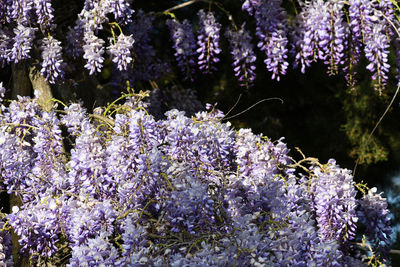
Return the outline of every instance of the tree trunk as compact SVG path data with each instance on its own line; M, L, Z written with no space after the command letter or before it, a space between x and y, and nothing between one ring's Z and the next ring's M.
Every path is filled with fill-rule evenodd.
M50 111L53 105L53 96L52 94L50 85L40 73L36 65L29 67L29 78L33 88L34 94L37 99L38 104L46 111Z
M24 96L30 96L32 91L31 83L28 76L26 64L25 62L20 62L18 63L13 63L12 66L12 91L11 95L12 99L17 99L17 95Z

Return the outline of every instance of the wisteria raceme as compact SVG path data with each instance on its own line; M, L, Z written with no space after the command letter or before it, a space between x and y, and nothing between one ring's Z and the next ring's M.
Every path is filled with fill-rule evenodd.
M118 252L116 248L108 241L111 237L108 236L106 232L101 232L98 236L94 238L88 239L87 243L77 246L73 247L72 252L72 257L70 261L67 265L68 267L89 266L126 266L122 264L118 264Z
M347 45L348 32L348 28L343 19L344 14L343 12L344 2L338 1L329 1L328 16L327 24L325 29L319 29L320 40L319 45L322 51L323 51L324 63L329 66L329 75L337 74L340 65L344 64L344 52Z
M355 238L356 228L356 224L358 220L356 213L356 208L357 204L355 198L357 192L355 189L353 180L350 171L339 168L334 160L329 160L327 170L322 170L317 167L314 171L317 180L312 184L313 197L317 218L317 222L319 229L319 237L323 240L336 240L341 245Z
M65 49L66 50L66 54L74 59L76 59L83 55L83 49L82 47L84 43L84 23L83 21L78 19L75 26L73 27L69 27L69 28L66 35L67 39L67 43Z
M42 31L46 32L46 30L52 30L55 26L53 22L54 16L53 14L54 10L51 3L51 0L34 0L33 3L36 11L36 15L38 20L38 24L39 24Z
M187 20L185 20L181 23L176 20L167 20L167 24L170 30L171 34L170 34L173 41L174 42L173 47L175 50L174 54L178 62L178 66L180 67L182 71L185 75L186 79L191 79L194 72L195 61L196 43L191 23Z
M18 24L18 25L14 30L14 40L10 53L10 57L9 55L10 60L16 63L20 62L21 60L31 58L30 53L36 29L31 27L25 26L22 24Z
M319 0L310 2L305 5L301 15L299 24L298 35L294 37L297 39L297 50L296 58L297 64L301 64L301 70L304 74L306 67L310 66L311 62L317 61L319 59L327 61L331 68L337 68L337 64L341 63L343 55L344 37L344 30L340 12L342 5L337 4L333 1L326 1ZM335 54L331 53L331 48L337 48L334 52L338 53L337 54L335 59Z
M391 23L396 22L394 9L395 10L393 1L387 0L382 0L377 2L376 5L376 9L379 12L375 12L380 16L381 23L382 23L387 26L386 27L386 31L389 35L393 35L392 36L396 34L396 31Z
M85 31L92 31L96 33L100 30L103 29L103 24L109 21L107 15L108 14L112 11L111 8L111 1L106 0L108 1L85 1L85 4L90 3L90 7L88 6L82 10L78 17L78 20L80 20L84 21Z
M383 24L375 24L372 29L370 33L366 34L365 47L365 55L370 63L367 65L367 69L373 73L372 78L375 82L374 87L380 91L386 84L388 77L389 70L390 66L388 63L389 49L390 44L385 32Z
M8 17L13 20L17 22L19 24L24 24L22 25L27 26L31 23L30 22L33 17L33 1L31 0L19 0L17 1L8 1Z
M288 48L286 12L281 6L282 2L281 0L274 0L270 1L261 1L254 14L254 17L256 21L256 34L259 39L258 46L266 55L265 63L268 71L272 72L272 79L280 80L280 75L285 75L288 65L287 56L288 58Z
M382 193L378 194L377 192L377 188L373 188L369 189L367 193L359 201L360 208L359 215L360 219L366 227L366 234L368 242L370 242L374 248L376 252L383 255L384 259L388 256L390 249L391 242L390 241L390 235L392 234L392 230L390 224L390 217L388 216L389 212L387 205L386 199L381 196Z
M83 47L84 53L83 58L87 60L87 64L85 66L89 71L90 76L91 75L97 72L100 72L103 65L104 59L103 55L104 53L104 40L101 39L94 34L94 32L89 31L84 33L84 40L85 44Z
M210 73L216 70L215 64L219 62L218 54L220 54L221 50L219 46L219 42L221 25L217 22L212 12L204 12L204 10L199 10L198 14L199 22L199 26L197 40L198 49L197 47L197 53L199 53L198 60L199 69L204 73Z
M12 33L8 32L4 29L1 29L0 27L0 58L1 66L4 67L10 60L10 51L12 38L10 38L11 34Z
M360 42L363 42L363 34L366 34L371 31L371 27L374 22L373 14L374 16L374 10L373 1L361 0L349 0L349 11L350 27L353 35L355 36L352 38Z
M241 86L247 87L251 87L254 81L256 76L255 72L256 66L255 67L256 56L251 43L251 35L246 31L244 23L239 31L228 31L227 35L230 40L231 52L234 61L233 64L235 74L238 78Z
M58 219L58 212L55 200L50 198L45 203L41 204L35 201L30 203L31 207L27 206L22 210L16 209L17 213L13 213L9 215L9 221L15 231L21 238L19 242L21 246L22 252L27 252L31 254L37 253L41 256L50 257L55 254L57 250L56 243L58 242L60 230L60 225L57 223Z
M127 36L121 33L117 38L117 40L110 39L111 44L107 49L112 58L112 61L117 64L117 69L122 71L123 70L127 70L128 66L128 64L132 62L131 50L134 43L134 40L131 35Z
M243 0L242 0L243 4L242 5L242 9L247 11L250 15L253 15L255 11L261 3L264 0L244 0L244 3Z
M362 44L366 41L365 38L369 37L365 35L369 34L372 30L372 26L374 22L374 9L372 1L360 0L349 0L349 25L351 32L352 44L354 53L353 60L354 63L358 63L360 56L360 52L362 49Z
M11 235L12 234L7 231L4 230L0 233L0 264L4 266L11 266L13 265L13 261L12 252L13 247L11 239ZM0 228L4 229L5 224L4 222L4 218L0 223Z
M62 57L62 53L61 42L57 40L51 36L45 37L42 41L42 47L41 45L42 53L42 64L41 73L46 79L49 83L53 84L60 80L64 78L64 64Z
M110 1L110 9L114 16L117 22L122 25L130 23L132 21L131 19L132 15L134 12L130 7L130 1L124 0L112 0L114 1Z

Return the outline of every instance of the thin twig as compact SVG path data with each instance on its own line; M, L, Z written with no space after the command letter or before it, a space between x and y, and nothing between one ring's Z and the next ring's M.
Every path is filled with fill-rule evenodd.
M163 11L160 13L168 13L174 10L182 8L188 6L197 2L203 2L210 3L210 1L206 0L191 0L186 2L185 2L181 4L179 4Z
M280 100L282 105L284 102L281 98L275 97L273 98L271 98L263 99L259 101L243 111L229 117L225 118L222 119L224 120L228 120L238 116L248 111L257 105L263 102L271 100Z
M234 105L230 108L230 110L226 113L222 119L222 121L225 117L229 115L232 110L236 107L240 100L242 96L242 93L241 93L238 98Z

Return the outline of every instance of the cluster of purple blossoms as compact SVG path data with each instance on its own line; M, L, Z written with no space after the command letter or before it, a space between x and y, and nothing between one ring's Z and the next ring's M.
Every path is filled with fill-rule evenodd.
M191 23L187 20L185 20L181 23L176 20L167 20L167 24L170 30L171 36L172 41L173 39L173 47L175 50L174 56L175 56L179 66L184 74L186 79L194 79L191 77L194 73L195 59L194 59L196 51L196 42Z
M231 49L231 53L234 61L233 64L235 75L239 80L241 86L248 88L252 86L256 77L255 71L256 67L255 65L256 57L251 40L251 36L245 28L243 24L240 30L236 31L231 30L227 32L227 35L230 40Z
M15 232L20 238L19 242L21 246L21 252L30 254L34 257L41 256L46 257L50 257L56 253L58 249L56 244L59 240L59 235L61 230L61 226L58 222L58 215L59 210L57 208L56 200L47 196L48 198L43 200L43 204L39 199L31 202L20 211L15 205L14 212L8 216L9 222ZM40 255L35 255L37 253Z
M54 30L52 29L56 27L55 26L53 22L54 16L53 14L54 10L51 4L51 0L35 0L33 1L36 11L36 15L38 20L38 24L39 24L44 34L46 30Z
M99 30L102 30L105 24L110 22L108 14L113 14L115 19L122 25L126 24L131 22L131 18L133 11L125 0L117 0L115 1L85 1L85 6L79 15L74 27L69 27L68 36L68 42L66 50L71 57L75 59L79 57L83 54L83 58L87 60L85 67L89 70L90 75L100 72L103 66L104 58L104 45L105 41L97 36ZM128 64L132 61L130 49L132 48L133 42L132 37L121 33L118 38L108 49L113 61L117 64L118 70L125 70Z
M273 0L271 1L262 1L257 5L254 13L254 17L256 21L256 34L259 39L258 46L266 55L264 62L268 71L272 72L272 79L280 80L280 75L285 75L289 64L287 60L288 54L287 24L286 11L281 7L282 3L282 0Z
M9 19L17 22L24 25L25 26L29 25L33 17L33 5L33 1L31 0L21 0L17 1L8 1L9 8L7 9L8 13L8 15L7 13Z
M121 33L117 38L117 40L112 40L114 39L110 38L110 42L112 43L107 49L112 58L112 61L117 64L117 69L121 71L123 70L127 70L128 66L132 61L131 50L134 43L134 40L131 35L127 36Z
M35 35L35 33L36 29L31 27L27 27L21 24L20 24L15 28L14 29L14 42L12 47L10 51L10 61L12 61L16 63L20 62L21 60L30 58L30 52Z
M12 250L13 246L12 247L11 233L7 231L2 230L0 234L0 265L5 266L12 266L13 264ZM3 217L0 223L0 229L4 229L5 226L4 219Z
M10 62L10 51L11 43L12 39L10 38L11 34L10 32L5 29L1 29L0 27L0 59L1 67L3 67L8 63Z
M118 262L118 252L116 248L109 242L110 237L105 232L101 232L99 235L94 238L88 239L87 242L79 246L74 246L72 249L72 256L70 262L66 266L70 267L89 266L127 266Z
M42 39L42 64L41 73L46 79L50 83L54 84L57 80L61 79L62 80L64 76L64 65L62 57L62 53L61 42L57 40L54 37L50 36Z
M378 5L372 1L358 0L353 0L348 3L350 4L349 11L350 27L355 48L356 56L359 56L363 46L364 45L365 56L369 62L367 69L373 73L372 78L375 82L374 87L380 91L386 84L388 77L389 67L388 60L390 41L388 34L393 31L391 24L387 22L393 15L388 9L391 5L386 1ZM358 58L354 59L357 63Z
M366 232L367 240L372 245L375 252L381 255L385 258L388 256L390 249L391 242L390 239L390 235L392 234L392 230L390 225L390 221L389 212L386 199L381 196L382 193L378 194L375 187L368 190L368 191L359 202L360 208L359 215L363 224L366 226Z
M103 39L101 39L94 34L94 32L89 31L84 34L84 39L85 45L83 45L83 49L84 53L83 58L87 60L87 64L85 66L89 71L90 76L96 72L100 72L103 66L104 58L103 56L104 52L104 43L105 43Z
M219 42L221 25L217 22L212 12L204 12L204 10L199 10L198 14L199 22L199 26L197 39L197 43L198 47L196 51L199 53L198 60L199 69L203 71L203 73L210 73L216 69L215 64L219 62L218 54L220 54L221 50L219 47Z
M372 78L375 82L374 85L376 89L381 90L385 86L388 79L388 75L390 66L388 63L389 49L390 45L390 41L386 35L385 30L382 24L375 24L370 32L366 34L365 47L365 55L367 59L370 63L367 65L367 69L373 73Z
M130 1L128 0L112 0L114 1L110 1L110 8L112 13L113 13L116 20L118 24L125 25L131 22L133 22L132 21L131 17L134 12L130 7Z
M341 169L333 159L328 162L329 166L324 170L318 167L314 171L316 179L311 187L314 208L316 212L317 219L317 223L319 230L319 237L323 240L337 240L342 246L355 238L356 230L356 224L358 220L356 209L357 203L355 197L357 193L352 176L349 170Z
M306 67L310 66L311 62L316 61L319 59L324 61L325 64L329 65L329 74L336 74L340 65L344 63L344 56L348 31L343 20L343 10L344 2L340 1L326 1L319 0L308 2L304 7L298 21L298 31L295 37L296 53L296 65L301 64L301 70L304 74Z
M254 15L255 9L256 11L259 5L260 5L263 0L241 0L245 2L242 5L242 10L246 10L250 15Z

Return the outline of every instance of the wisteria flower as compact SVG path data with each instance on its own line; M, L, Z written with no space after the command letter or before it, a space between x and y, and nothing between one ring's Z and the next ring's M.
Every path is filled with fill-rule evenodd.
M133 40L132 35L127 36L123 34L121 34L118 36L116 41L111 38L110 41L112 43L107 49L112 58L112 61L117 64L118 71L119 70L127 70L128 66L128 64L132 62L131 50L134 43L134 38Z

